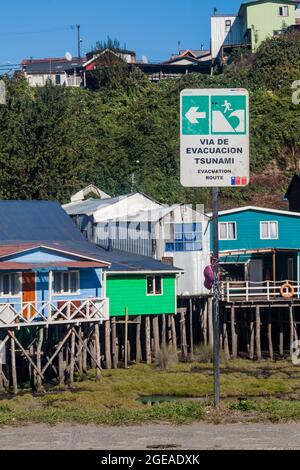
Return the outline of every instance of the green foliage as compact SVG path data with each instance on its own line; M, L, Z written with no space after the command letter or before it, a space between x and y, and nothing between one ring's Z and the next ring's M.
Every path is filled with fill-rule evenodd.
M107 66L95 71L89 83L91 90L56 87L50 84L43 88L30 89L21 73L11 79L6 78L8 102L6 106L0 106L0 198L48 198L66 202L72 193L89 183L94 183L113 196L131 191L132 172L135 176L135 190L144 192L162 202L209 203L209 192L205 189L188 189L181 187L179 179L179 94L182 89L196 87L244 87L250 90L251 108L251 167L253 178L250 187L239 191L228 189L223 191L223 200L228 205L248 203L258 194L281 194L292 173L299 168L300 142L300 107L292 104L292 82L300 77L300 33L293 33L266 40L254 55L244 52L235 56L232 64L220 75L210 76L191 74L178 79L165 80L153 85L138 69L129 73L126 64L111 57ZM99 50L108 47L119 50L120 42L109 39L96 45ZM275 187L266 187L261 181L261 175L274 175ZM278 174L283 175L283 180L278 179Z

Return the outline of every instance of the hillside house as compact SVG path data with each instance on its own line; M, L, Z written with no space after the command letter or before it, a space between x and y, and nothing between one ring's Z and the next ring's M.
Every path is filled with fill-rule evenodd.
M226 56L230 55L233 50L241 47L248 48L254 53L261 43L269 37L277 36L292 26L296 25L296 12L299 1L288 0L284 2L280 0L257 0L242 3L237 14L220 14L216 9L211 19L211 44L212 60L223 64L226 60Z
M82 78L77 72L78 67L80 68L83 62L82 59L74 58L70 61L65 58L46 58L44 59L26 59L22 61L21 66L29 85L33 87L40 86L45 86L48 80L53 84L59 86L72 86L79 87L82 83Z

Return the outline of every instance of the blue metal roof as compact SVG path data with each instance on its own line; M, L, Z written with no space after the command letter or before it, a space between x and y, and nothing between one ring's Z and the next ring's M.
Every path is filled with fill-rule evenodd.
M180 272L181 270L155 260L151 258L120 251L119 250L107 251L107 250L87 241L80 231L58 202L52 201L0 201L0 245L14 245L35 242L56 249L79 254L100 261L106 261L112 264L110 271L134 272L136 271L159 272Z

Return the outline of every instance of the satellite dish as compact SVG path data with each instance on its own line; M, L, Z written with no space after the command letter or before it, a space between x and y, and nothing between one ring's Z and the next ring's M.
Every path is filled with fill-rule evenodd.
M72 54L70 52L66 52L65 57L67 61L71 62L73 58Z

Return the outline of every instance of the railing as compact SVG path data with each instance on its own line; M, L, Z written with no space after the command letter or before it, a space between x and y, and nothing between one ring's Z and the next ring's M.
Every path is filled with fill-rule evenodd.
M282 286L287 283L293 287L294 293L293 298L300 298L300 283L296 281L276 281L252 282L248 281L240 282L229 281L221 283L221 297L223 301L230 302L236 300L240 300L249 301L259 299L268 301L275 300L287 300L282 295L281 290ZM288 287L283 291L288 293Z
M17 327L21 327L33 325L65 324L102 321L109 318L109 300L101 298L90 298L82 300L68 300L32 302L20 302L0 303L0 328Z

